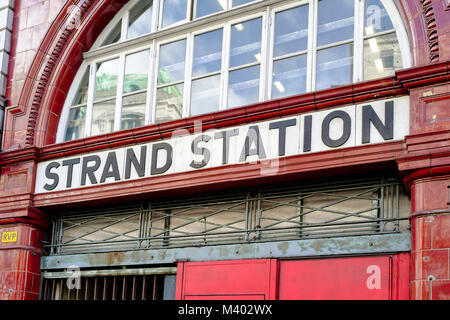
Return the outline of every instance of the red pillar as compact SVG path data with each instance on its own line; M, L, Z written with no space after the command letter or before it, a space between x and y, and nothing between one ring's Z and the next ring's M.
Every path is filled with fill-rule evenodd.
M411 201L412 211L411 218L412 246L411 281L411 299L424 300L450 300L450 230L450 209L449 198L450 176L444 175L442 176L422 177L411 182Z
M0 242L0 300L34 300L38 298L40 283L40 269L41 241L43 238L43 232L40 227L24 223L14 223L10 224L0 225L0 233L2 237L2 242ZM4 238L5 232L7 236L16 234L17 238L11 237L11 239ZM6 242L7 240L16 240L11 242Z
M32 148L25 150L19 150L6 154L0 155L0 300L32 300L38 298L40 282L40 261L42 245L42 241L48 227L48 223L46 215L33 207L33 194L36 166L36 149ZM20 159L29 159L23 161Z

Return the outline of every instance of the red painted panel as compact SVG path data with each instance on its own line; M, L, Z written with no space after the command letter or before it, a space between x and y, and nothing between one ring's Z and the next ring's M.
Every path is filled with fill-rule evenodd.
M219 300L223 299L230 300L255 299L262 300L275 298L276 288L276 280L277 260L263 259L259 260L247 260L231 261L209 262L184 262L179 264L178 269L176 299L203 300Z
M192 295L190 296L185 296L184 300L264 300L266 296L262 295L213 295L207 296L209 295Z
M377 257L368 257L319 259L295 261L280 261L279 299L283 300L301 300L305 299L312 300L361 300L385 300L391 298L391 257L387 256L381 256Z
M210 262L181 262L178 266L176 298L188 300L257 300L261 299L300 300L328 300L332 299L341 300L386 300L409 299L409 269L410 253L402 253L397 255L383 256L335 258L288 261L278 261L273 259L261 260L249 260Z

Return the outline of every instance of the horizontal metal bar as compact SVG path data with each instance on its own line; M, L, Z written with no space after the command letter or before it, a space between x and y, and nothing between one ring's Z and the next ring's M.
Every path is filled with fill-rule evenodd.
M411 251L411 233L398 233L396 234L388 234L365 236L357 236L300 240L238 244L214 246L162 249L144 249L121 252L96 253L55 256L44 256L41 260L41 270L47 270L64 269L74 265L83 268L115 267L175 263L180 260L193 261L206 261L273 258L312 257L323 256L390 253Z
M150 268L128 269L123 269L101 270L95 270L81 271L76 275L84 278L87 277L98 277L121 276L126 276L147 275L170 274L177 274L177 267L162 267L160 268ZM69 278L74 276L74 272L51 272L45 271L42 276L46 279L62 279Z

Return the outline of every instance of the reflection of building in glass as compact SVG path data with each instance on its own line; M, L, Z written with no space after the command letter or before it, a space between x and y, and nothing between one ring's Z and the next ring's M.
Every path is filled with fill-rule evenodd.
M146 92L140 93L126 96L124 98L121 116L121 130L128 129L139 127L144 125L145 121L145 112L147 96Z
M163 122L181 118L183 113L183 94L181 90L179 85L171 85L158 89L157 97L156 122ZM158 83L166 84L167 83L171 83L170 74L165 69L161 69L158 76Z

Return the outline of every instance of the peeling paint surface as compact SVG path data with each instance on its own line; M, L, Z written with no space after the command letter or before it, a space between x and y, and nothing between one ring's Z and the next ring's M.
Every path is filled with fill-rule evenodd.
M243 244L202 247L179 248L96 253L50 256L43 257L41 261L41 270L52 270L63 269L73 265L79 266L81 268L98 267L136 266L154 264L171 264L180 261L211 261L247 259L285 258L346 255L351 254L364 254L409 252L411 248L411 237L409 233L394 234L316 239Z

